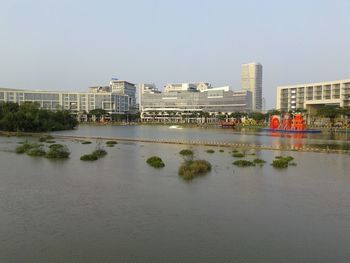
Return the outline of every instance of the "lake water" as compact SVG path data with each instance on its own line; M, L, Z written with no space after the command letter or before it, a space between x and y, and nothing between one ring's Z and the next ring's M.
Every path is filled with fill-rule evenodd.
M83 162L79 160L80 156L95 149L96 141L87 146L72 140L55 140L67 145L71 152L70 160L56 161L15 154L14 149L26 138L0 137L0 262L317 262L350 262L350 156L337 154L267 151L251 151L247 159L262 158L268 162L262 167L239 168L232 165L233 159L227 147L222 154L220 148L193 146L196 158L206 159L212 163L214 169L206 175L187 182L178 176L177 171L182 159L178 153L185 146L177 145L121 142L113 148L106 147L108 155L94 162ZM138 127L81 127L75 131L68 131L63 134L127 137L175 136L200 139L204 136L228 139L239 137L238 133L225 130L177 130L143 126ZM276 155L293 155L297 164L284 170L277 170L269 165ZM266 143L290 139L250 134L242 134L242 140ZM146 164L146 159L152 155L158 155L163 158L166 166L161 169L154 169ZM320 137L301 140L312 140L347 145L346 139L336 142L329 138ZM216 152L212 154L204 152L210 148Z
M59 134L81 136L92 136L143 139L181 140L199 142L239 143L260 145L277 146L283 146L299 148L304 147L326 148L335 149L350 150L350 133L338 133L332 134L328 133L316 134L292 134L282 133L260 132L256 130L248 129L243 129L239 131L231 129L203 128L183 128L179 126L180 129L172 129L167 126L138 125L136 126L95 126L81 125L78 129L69 131L55 132L55 134Z

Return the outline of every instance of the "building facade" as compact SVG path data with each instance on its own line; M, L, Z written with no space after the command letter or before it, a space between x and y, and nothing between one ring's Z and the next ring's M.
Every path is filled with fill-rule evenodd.
M220 89L213 89L200 92L196 91L163 92L161 93L146 93L142 94L140 108L142 121L165 119L171 118L175 116L180 118L181 116L188 115L192 115L196 113L215 113L228 114L239 111L250 111L252 98L251 97L251 92L247 91L236 91Z
M241 86L243 90L251 91L252 95L252 110L255 111L261 111L262 109L262 78L263 68L261 64L259 63L250 63L246 64L241 65Z
M136 108L137 101L136 100L136 85L132 83L122 80L112 79L110 82L110 92L117 94L124 95L128 95L129 99L129 108L132 109Z
M294 85L282 86L277 87L277 95L276 108L282 111L294 111L298 109L304 109L311 113L318 109L320 106L327 105L334 105L342 107L350 107L350 79L341 80L324 82L303 84Z
M209 83L203 82L200 82L196 83L172 83L165 85L164 90L164 92L169 92L188 91L203 91L211 88L211 86Z
M35 102L39 104L41 108L49 110L63 109L72 111L74 113L87 113L94 109L103 109L112 114L123 114L129 111L129 95L122 95L107 91L102 88L95 87L90 89L90 92L84 92L46 91L30 90L8 89L0 88L0 102L12 102L20 104L28 102Z

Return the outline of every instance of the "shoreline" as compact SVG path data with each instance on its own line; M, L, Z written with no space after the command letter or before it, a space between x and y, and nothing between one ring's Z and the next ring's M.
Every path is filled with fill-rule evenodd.
M17 132L6 132L0 131L0 136L5 137L13 137L11 136L20 137L40 137L44 135L50 135L60 139L72 139L84 141L85 140L112 140L129 142L148 143L153 143L172 144L181 145L204 146L218 147L233 148L242 148L260 150L282 151L305 152L327 153L346 154L350 155L350 150L330 149L326 149L310 147L299 147L277 146L265 145L249 144L233 143L229 143L210 141L192 141L180 140L158 139L149 139L135 138L119 137L97 136L66 135L51 133L22 133L18 134Z

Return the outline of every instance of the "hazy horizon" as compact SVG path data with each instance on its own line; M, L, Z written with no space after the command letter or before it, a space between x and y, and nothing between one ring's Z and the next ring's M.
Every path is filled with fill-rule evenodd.
M350 78L349 66L350 22L347 14L350 9L350 2L345 0L275 1L190 1L127 1L57 1L51 0L23 1L1 1L0 18L0 31L1 35L0 48L0 87L24 89L69 90L83 91L94 85L107 85L112 77L127 80L134 83L154 83L161 89L166 83L207 81L214 86L230 85L234 90L240 89L240 65L249 62L260 62L263 66L263 95L266 99L267 108L275 107L276 87L282 85L333 80Z

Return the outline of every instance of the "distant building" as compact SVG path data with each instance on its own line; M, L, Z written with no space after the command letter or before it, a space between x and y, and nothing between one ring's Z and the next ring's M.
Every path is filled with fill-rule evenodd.
M276 108L283 111L294 111L298 109L306 109L311 113L317 110L320 106L327 105L335 105L341 107L350 107L350 79L346 79L344 80L340 80L324 82L301 84L294 85L282 86L277 87L277 95Z
M135 108L136 106L136 85L132 83L126 81L113 79L110 82L110 92L117 94L126 95L128 95L129 99L129 107L131 108Z
M164 92L170 92L187 91L203 91L211 88L211 85L208 83L202 82L198 82L200 83L177 83L167 84L164 88Z
M247 91L233 91L225 88L214 88L203 91L202 92L190 90L184 90L167 92L149 93L143 93L141 98L140 107L142 121L159 120L181 119L184 116L203 113L214 113L229 114L238 111L250 111L252 99L251 92Z
M252 92L252 110L255 111L261 111L262 109L262 78L263 68L261 64L259 63L250 63L246 64L241 65L241 85L243 90L247 90L251 92Z
M28 102L37 102L42 109L52 110L63 109L72 111L74 113L87 113L94 109L103 109L111 114L122 114L129 113L131 109L129 102L131 101L129 95L118 92L111 91L111 87L107 86L98 86L89 88L89 92L54 91L30 90L13 89L5 88L0 88L0 102L12 102L20 104Z

